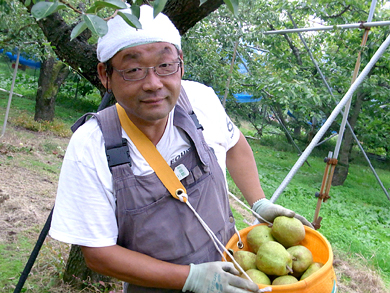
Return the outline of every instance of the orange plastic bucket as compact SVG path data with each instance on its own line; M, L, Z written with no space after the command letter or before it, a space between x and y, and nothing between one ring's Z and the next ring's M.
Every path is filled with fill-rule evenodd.
M337 293L337 281L333 267L333 254L331 246L324 236L315 230L304 225L306 233L304 239L300 244L308 248L313 253L313 262L320 262L324 264L324 266L316 272L307 278L294 284L273 286L261 284L258 284L259 288L272 287L272 292L305 293ZM238 246L239 239L237 234L234 234L225 247L234 251L243 250L249 250L246 238L248 232L256 226L251 226L239 231L243 246L240 250ZM260 225L268 225L266 224L257 224Z

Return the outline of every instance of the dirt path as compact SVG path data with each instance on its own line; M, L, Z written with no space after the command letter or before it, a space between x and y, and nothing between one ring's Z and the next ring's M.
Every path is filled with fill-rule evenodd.
M6 133L0 142L0 224L3 229L0 229L0 241L12 241L13 237L23 231L28 231L32 223L43 225L52 208L54 203L60 165L62 160L63 152L68 142L68 139L54 137L22 130L8 129Z
M60 167L68 139L60 138L45 134L39 134L24 130L9 127L4 137L0 139L0 244L14 245L17 241L19 235L30 235L32 240L36 239L47 218L54 204ZM354 293L388 293L377 273L366 267L353 265L346 258L342 259L336 254L334 265L339 284L339 292ZM59 257L63 259L59 267L48 267L45 259L39 261L36 270L36 274L49 274L57 276L66 261L69 246L58 244L49 244L52 251L51 257ZM254 218L250 213L233 200L231 200L232 206L249 222L253 222ZM57 292L71 292L69 288L60 284ZM13 253L18 254L17 249Z

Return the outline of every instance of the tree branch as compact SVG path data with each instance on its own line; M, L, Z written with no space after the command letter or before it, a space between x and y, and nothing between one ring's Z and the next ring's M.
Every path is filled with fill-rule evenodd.
M292 52L296 58L297 59L297 63L301 66L303 65L302 60L300 56L300 53L297 47L295 47L293 43L290 38L289 38L287 34L282 34L288 43L290 48L292 51ZM271 23L268 22L268 24L271 30L276 30Z
M15 36L19 35L21 31L25 29L34 25L38 25L35 23L32 23L25 25L20 28L19 28L17 32L12 34L8 37L0 42L3 44L6 44L12 40L15 39Z
M344 7L344 9L340 12L338 14L332 15L323 16L323 18L324 20L333 18L337 18L339 17L349 10L350 10L351 5L346 5L348 6Z
M64 0L59 0L59 2L60 2L67 6L74 11L79 14L80 14L84 13L80 10L76 8L69 3Z

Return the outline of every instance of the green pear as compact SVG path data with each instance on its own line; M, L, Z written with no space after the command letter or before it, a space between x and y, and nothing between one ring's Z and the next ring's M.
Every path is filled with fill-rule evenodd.
M300 279L301 280L302 280L308 277L320 269L323 265L324 264L317 262L313 262L303 274Z
M292 267L293 271L293 275L296 277L300 277L307 269L313 262L313 258L312 254L310 250L304 246L300 245L296 245L296 246L289 247L287 250L293 258Z
M271 282L268 276L264 273L257 269L250 269L246 271L246 273L254 283L258 284L271 285ZM246 277L243 273L241 276L241 277L246 279Z
M253 253L249 251L240 250L235 252L234 252L233 256L236 261L241 267L244 271L246 271L250 269L256 269L256 254ZM239 269L234 263L234 265L238 271Z
M299 220L295 218L291 218L283 216L280 216L276 218L275 217L271 231L273 237L280 243L287 248L297 245L305 238L305 230L303 224Z
M272 283L272 285L282 285L293 284L298 282L298 279L293 276L289 275L283 275L285 276L280 276L274 279Z
M275 240L271 233L271 228L266 225L258 225L260 226L256 226L249 231L247 235L247 242L250 250L256 253L261 244L262 244L269 241L273 241Z
M258 269L268 275L274 275L278 276L287 275L290 271L292 274L292 257L283 246L279 243L275 241L268 241L260 246L257 253L256 262L257 269Z

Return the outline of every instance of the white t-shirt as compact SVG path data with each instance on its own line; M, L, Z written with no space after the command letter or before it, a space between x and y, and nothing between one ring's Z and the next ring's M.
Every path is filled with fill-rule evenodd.
M108 167L103 138L96 119L90 119L74 133L68 146L62 166L53 216L49 235L55 239L68 243L92 247L99 247L115 245L117 240L118 231L115 213L116 204L113 190L111 173ZM212 88L190 81L181 81L200 123L204 129L203 134L208 145L213 148L220 166L225 174L226 166L226 152L237 143L240 134L238 129L226 114L218 98ZM166 161L170 164L175 161L190 148L189 141L182 131L173 125L174 111L171 111L166 129L160 141L156 146ZM128 140L132 165L132 171L137 175L144 175L152 173L153 171L132 143L122 128L122 136Z

